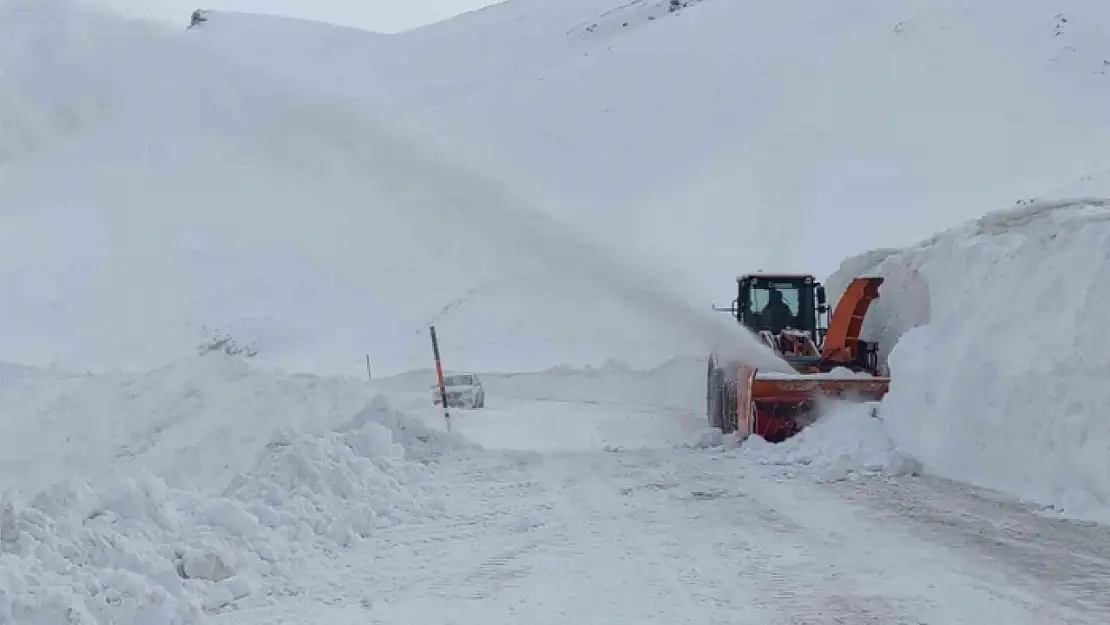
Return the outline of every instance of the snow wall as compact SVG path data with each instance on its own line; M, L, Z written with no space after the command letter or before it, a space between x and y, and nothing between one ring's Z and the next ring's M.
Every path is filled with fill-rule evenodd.
M1110 199L1031 203L991 214L909 248L878 250L846 260L827 281L830 296L838 296L854 276L879 275L886 279L862 329L866 339L879 340L893 376L891 391L880 407L892 439L905 451L918 457L931 473L1013 493L1032 501L1053 506L1070 517L1110 520L1110 390L1105 373L1110 370L1110 335L1105 331L1110 314Z

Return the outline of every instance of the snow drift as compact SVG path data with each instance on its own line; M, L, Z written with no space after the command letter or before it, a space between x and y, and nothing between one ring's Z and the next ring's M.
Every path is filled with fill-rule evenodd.
M886 278L864 328L865 338L877 339L888 345L893 382L880 412L895 444L921 459L929 472L1012 492L1075 516L1110 519L1110 421L1105 417L1110 395L1104 374L1110 367L1110 336L1105 331L1110 298L1110 200L1036 202L995 213L940 234L916 246L867 254L850 260L828 280L831 293L859 274L880 275Z
M239 377L257 378L252 385L219 376L192 378L193 396L226 399L218 419L196 419L184 432L207 430L207 436L163 436L149 429L163 415L176 414L185 422L199 415L175 393L141 393L144 375L131 378L84 376L82 387L101 385L103 398L124 396L151 413L144 419L139 410L116 422L115 433L148 434L156 453L114 459L118 470L76 471L34 494L6 490L0 500L0 623L65 623L84 625L167 625L205 622L210 610L297 585L296 564L316 550L353 545L383 528L451 514L425 462L440 454L474 446L456 436L444 434L393 410L383 398L374 399L339 420L307 402L270 405L263 414L251 414L249 400L219 387L252 387L259 402L270 392L289 399L295 394L281 387L304 388L306 375L288 379L243 367ZM90 401L84 411L69 400L91 394L60 386L46 405L69 405L65 421L40 419L41 414L4 409L5 425L22 420L54 436L83 421L107 425ZM46 438L21 437L20 443L38 458L21 467L20 474L41 479L43 465L65 465L67 441L52 449ZM240 447L209 449L198 465L171 467L165 458L182 458L174 452L208 446L225 437ZM325 399L345 384L341 379L317 386L317 400ZM188 469L210 477L200 490L186 486ZM147 389L165 385L165 372L152 372ZM228 370L207 358L193 368L213 367L222 375ZM104 440L85 440L93 457ZM220 486L214 479L231 467L231 477ZM3 392L29 393L28 387ZM209 454L220 452L221 463Z

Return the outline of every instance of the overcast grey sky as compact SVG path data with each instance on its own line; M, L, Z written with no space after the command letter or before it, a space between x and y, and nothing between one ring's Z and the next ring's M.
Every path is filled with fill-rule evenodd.
M192 10L197 8L230 10L274 14L307 18L353 26L379 32L396 32L444 19L465 12L498 3L498 0L85 0L93 3L119 10L128 14L171 21L185 25Z

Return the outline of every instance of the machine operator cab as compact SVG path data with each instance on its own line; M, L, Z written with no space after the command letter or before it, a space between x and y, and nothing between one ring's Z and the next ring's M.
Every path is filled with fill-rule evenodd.
M750 274L737 278L738 294L731 310L739 322L753 332L768 331L775 336L787 328L806 332L818 345L823 339L827 323L823 323L822 315L826 315L829 309L826 303L824 287L817 282L813 276L801 274Z
M713 306L714 310L729 312L742 325L799 371L824 370L823 363L832 362L860 371L879 372L877 343L859 339L860 324L868 305L876 296L881 278L858 278L849 285L847 293L851 294L844 314L839 318L832 346L824 344L829 335L830 307L827 303L825 289L812 275L755 273L737 277L738 295L729 308Z

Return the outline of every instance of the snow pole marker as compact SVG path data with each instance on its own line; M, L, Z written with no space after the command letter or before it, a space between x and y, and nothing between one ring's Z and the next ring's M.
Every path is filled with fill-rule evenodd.
M369 354L366 354L365 358L366 362L366 367L368 378L368 380L372 381L371 363Z
M428 327L429 329L432 343L437 375L438 386L443 407L447 431L451 433L451 426L449 409L447 401L444 377L442 367L438 341L434 324Z

